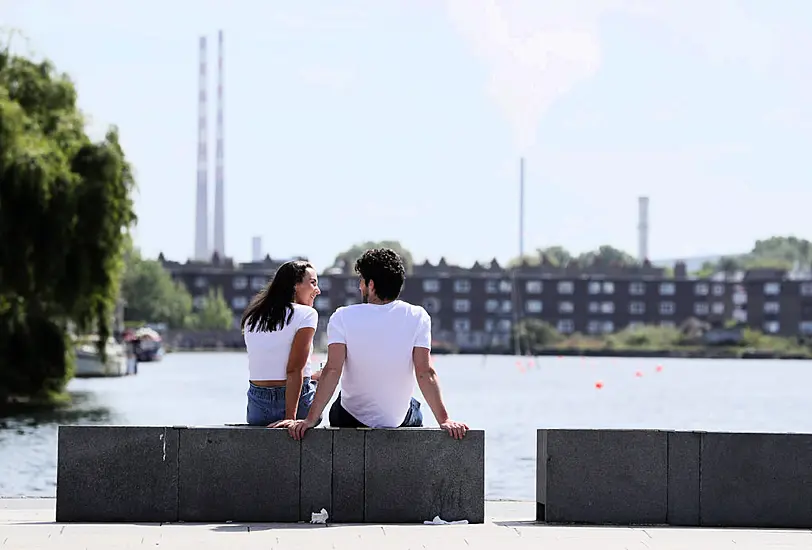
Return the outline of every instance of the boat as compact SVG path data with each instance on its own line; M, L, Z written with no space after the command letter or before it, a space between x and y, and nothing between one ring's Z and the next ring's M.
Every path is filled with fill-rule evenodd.
M94 377L118 377L136 373L135 367L137 360L134 354L128 353L127 344L118 343L112 337L108 339L106 346L106 361L102 361L97 350L98 336L88 336L82 338L75 346L75 377L81 378Z
M147 326L125 334L125 340L132 343L136 357L138 362L147 362L160 361L166 352L160 334L152 328Z

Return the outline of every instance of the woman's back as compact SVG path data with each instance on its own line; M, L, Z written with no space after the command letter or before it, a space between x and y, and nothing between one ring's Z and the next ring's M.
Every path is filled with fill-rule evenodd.
M317 329L318 317L317 311L313 307L292 303L293 311L291 316L282 329L269 332L254 332L246 325L244 336L248 356L249 372L249 380L255 381L276 380L285 380L287 376L287 366L293 340L298 330L305 328ZM312 372L309 354L303 373L305 377L310 376Z

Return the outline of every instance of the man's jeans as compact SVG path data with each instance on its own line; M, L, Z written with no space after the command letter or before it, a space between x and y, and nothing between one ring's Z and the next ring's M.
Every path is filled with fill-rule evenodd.
M339 392L337 399L330 408L329 417L330 426L341 428L362 428L367 427L345 410L341 404L341 393ZM403 422L399 427L422 427L423 423L423 417L420 408L420 402L411 397L410 405Z

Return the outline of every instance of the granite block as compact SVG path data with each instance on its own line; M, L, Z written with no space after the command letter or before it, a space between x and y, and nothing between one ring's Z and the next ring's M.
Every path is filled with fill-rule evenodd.
M326 431L332 434L332 506L328 511L332 522L361 523L365 521L364 514L364 439L369 430L350 428L327 428Z
M333 431L325 429L314 429L307 432L301 443L300 504L300 520L310 522L312 512L319 512L323 507L329 514L332 503Z
M537 455L547 458L537 463L537 471L545 468L545 488L537 494L547 522L558 523L636 525L666 524L668 500L667 477L667 433L658 431L612 430L545 430L539 430L537 435L540 448Z
M668 493L667 524L677 526L700 526L700 470L701 434L697 432L668 432L668 476L667 483Z
M467 519L470 523L484 523L484 431L471 429L462 440L456 440L440 429L400 428L371 430L366 432L365 447L365 497L364 520L371 523L420 523L438 516L447 521Z
M299 510L301 450L300 443L292 439L285 429L259 429L235 427L212 427L208 428L190 428L180 431L179 448L179 475L178 516L180 520L190 522L294 522L299 520Z
M702 433L701 458L702 463L700 493L701 524L705 526L726 527L803 528L812 528L812 434L731 433Z
M178 431L167 427L94 426L59 426L58 431L56 510L56 522L171 522L178 520Z

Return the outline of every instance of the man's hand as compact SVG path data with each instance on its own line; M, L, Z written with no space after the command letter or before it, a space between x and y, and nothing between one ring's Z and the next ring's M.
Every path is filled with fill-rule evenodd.
M296 440L301 440L307 430L314 427L315 423L306 419L304 420L284 420L273 423L268 426L270 428L283 428L288 430L290 435Z
M453 438L458 439L462 439L468 430L469 429L467 425L463 423L450 420L448 420L440 424L440 428L448 432Z

